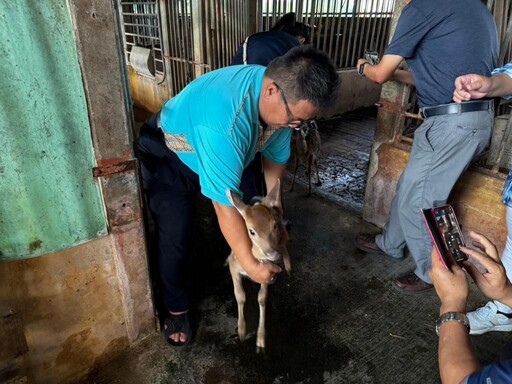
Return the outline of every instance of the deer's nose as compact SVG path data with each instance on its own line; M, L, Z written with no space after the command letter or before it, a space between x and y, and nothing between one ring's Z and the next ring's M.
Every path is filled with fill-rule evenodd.
M268 260L274 262L279 260L280 259L280 255L279 252L278 252L274 250L274 251L269 252L265 255Z

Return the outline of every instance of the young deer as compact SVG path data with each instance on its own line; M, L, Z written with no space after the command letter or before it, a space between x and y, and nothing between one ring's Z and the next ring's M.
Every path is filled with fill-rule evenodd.
M296 175L300 163L304 163L307 162L307 176L309 185L308 196L311 195L312 188L311 183L311 172L312 166L314 163L317 181L314 185L319 186L322 184L319 176L318 165L318 158L321 147L321 142L316 121L312 121L300 127L300 130L294 130L292 138L292 150L294 154L295 166L293 174L291 186L289 192L293 191Z
M249 236L252 242L252 255L260 262L278 262L282 259L287 272L291 271L290 258L286 248L288 235L282 219L281 195L280 180L276 184L266 197L251 205L246 205L233 191L227 191L227 196L244 219ZM227 259L233 283L235 296L238 306L238 333L240 340L244 340L246 333L246 324L244 314L244 306L246 297L242 282L242 276L248 276L240 265L234 253L232 251ZM268 289L268 284L261 284L258 295L259 311L259 320L256 344L256 353L265 353L265 312Z

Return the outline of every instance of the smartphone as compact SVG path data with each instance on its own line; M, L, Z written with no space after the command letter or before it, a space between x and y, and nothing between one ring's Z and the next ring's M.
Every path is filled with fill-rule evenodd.
M379 56L377 51L371 50L365 50L364 53L364 57L371 65L375 65L379 64L380 61Z
M452 206L448 205L441 206L422 210L422 212L435 248L441 260L445 267L449 268L453 260L458 263L468 259L467 255L461 251L460 247L465 245L464 238Z

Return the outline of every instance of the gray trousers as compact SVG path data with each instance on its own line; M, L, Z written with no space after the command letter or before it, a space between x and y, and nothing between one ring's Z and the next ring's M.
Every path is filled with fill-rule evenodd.
M430 256L433 246L421 214L421 209L433 207L445 204L454 185L463 172L467 169L473 159L484 150L490 140L494 117L493 108L486 111L471 112L438 116L426 118L415 134L413 145L409 160L398 182L392 203L390 216L382 234L376 237L376 244L391 257L403 257L406 244L416 264L415 274L424 281L431 283L428 273L431 267Z

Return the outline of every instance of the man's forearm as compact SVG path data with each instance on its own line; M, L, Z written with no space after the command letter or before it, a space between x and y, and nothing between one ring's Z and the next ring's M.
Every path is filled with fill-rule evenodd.
M401 69L397 69L394 73L391 79L391 80L400 82L411 85L414 85L414 81L411 72Z
M249 275L255 266L256 268L258 263L252 254L252 243L247 234L244 220L242 217L234 207L230 207L216 202L213 202L214 207L216 212L220 228L227 242L231 249L235 254L243 269L244 269Z
M511 77L504 73L500 73L490 77L490 82L489 87L487 91L487 97L507 96L512 95L512 77Z
M439 332L439 352L438 354L440 373L443 384L460 384L470 374L477 371L480 367L471 343L469 334L465 325L456 321L451 321L441 324ZM454 301L446 303L445 301L441 306L439 313L441 315L448 312L460 312L465 313L465 302L459 301Z
M441 379L443 384L458 384L463 383L466 377L470 374L479 370L480 366L473 349L468 332L464 324L454 321L450 321L441 325L439 336L439 363Z

